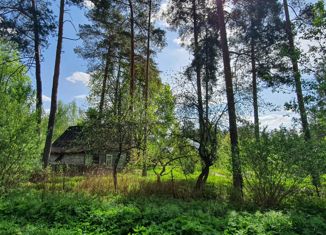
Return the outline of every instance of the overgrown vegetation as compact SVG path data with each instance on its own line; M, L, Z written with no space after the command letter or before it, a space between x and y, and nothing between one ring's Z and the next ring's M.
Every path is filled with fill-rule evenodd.
M158 0L135 1L129 0L57 0L52 6L49 0L1 0L0 5L0 234L324 234L326 230L326 114L325 109L326 85L326 13L324 1L272 0L169 0L165 2ZM58 98L61 62L65 33L68 10L79 11L84 10L87 23L79 26L76 35L81 42L73 51L87 62L88 82L87 110L81 111L76 102L67 104ZM178 74L164 83L155 57L166 45L166 29L178 31L180 44L189 52L191 62ZM293 127L281 126L273 130L262 126L262 113L278 109L262 98L270 91L289 93L296 99L284 101L284 112L294 116ZM42 87L42 51L57 27L56 49L49 114L44 111ZM163 30L157 21L161 17L170 27ZM59 7L57 23L52 10L57 3ZM53 147L53 141L62 137L63 141ZM35 75L35 83L30 79L29 75ZM35 65L35 73L28 72Z
M294 208L289 208L277 210L260 211L250 207L238 208L217 200L184 200L161 197L128 196L108 194L104 197L100 198L80 193L56 192L43 192L30 189L22 189L2 196L0 200L0 234L7 234L119 234L240 234L323 234L326 228L325 202L310 201L303 204L297 203Z

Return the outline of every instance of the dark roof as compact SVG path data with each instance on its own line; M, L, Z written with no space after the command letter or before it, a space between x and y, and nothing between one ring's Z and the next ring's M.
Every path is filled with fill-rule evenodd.
M85 138L85 135L83 135L83 127L81 126L71 126L59 137L53 142L51 150L51 153L57 154L70 153L84 153L92 150L86 148L84 144L82 143ZM117 143L111 142L109 147L107 148L111 151L118 151L118 147ZM124 148L128 148L130 147L125 144L124 143Z
M78 145L78 140L80 140L82 135L82 126L71 126L58 138L53 142L52 147L52 152L56 153L60 152L73 151L79 152L83 152L83 151L81 147L79 143Z

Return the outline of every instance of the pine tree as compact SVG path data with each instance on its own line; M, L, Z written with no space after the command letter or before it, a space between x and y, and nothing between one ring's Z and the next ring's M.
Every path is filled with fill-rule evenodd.
M41 66L41 62L42 58L41 49L47 46L47 37L54 31L55 27L53 14L50 8L51 4L48 0L16 0L12 1L4 0L0 2L0 19L1 17L0 26L0 36L8 40L16 43L22 55L21 60L29 67L33 62L35 65L36 95L36 103L38 130L40 133L40 128L42 117L42 89Z

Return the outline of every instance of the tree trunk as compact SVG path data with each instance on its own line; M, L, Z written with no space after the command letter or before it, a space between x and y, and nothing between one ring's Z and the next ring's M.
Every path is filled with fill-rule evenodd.
M119 142L118 147L119 151L117 157L113 163L113 178L115 191L116 193L118 185L117 176L117 169L121 156L123 148L123 142L124 142L122 126L122 94L120 84L120 64L119 67L117 78L117 84L116 84L118 92L117 91L118 97L117 101L118 101L117 107L118 123L118 133Z
M49 163L49 159L52 145L52 139L55 121L55 119L57 108L57 99L58 87L60 71L61 57L62 46L63 36L64 14L65 4L65 0L60 0L59 24L58 33L55 64L53 79L52 92L51 101L51 105L48 124L47 131L46 139L43 156L43 165L45 169L48 165Z
M229 51L227 39L227 35L225 25L224 12L222 0L216 0L217 7L218 21L219 31L220 29L221 44L223 56L224 69L225 79L227 98L228 109L229 121L229 127L231 143L231 147L233 178L233 182L234 192L233 196L235 200L242 200L242 193L243 181L241 169L241 165L238 146L238 136L237 129L236 116L234 96L233 90L232 75L231 71Z
M210 73L208 69L208 56L209 44L208 46L206 42L205 47L205 54L206 52L205 61L205 73L206 77L205 82L205 116L206 122L208 125L209 121L209 76ZM206 40L207 42L207 37L208 33L207 28L205 29L205 33Z
M251 39L251 58L252 76L252 88L253 100L254 118L255 137L258 142L260 134L259 129L259 120L258 101L257 80L256 58L255 55L255 43L253 39Z
M114 114L115 116L119 114L119 101L120 97L119 93L120 85L121 69L121 64L122 56L120 55L119 57L118 64L117 79L116 77L115 91L114 108Z
M196 191L201 191L204 187L206 183L209 173L209 166L210 168L209 164L204 163L206 164L205 165L202 170L202 171L197 180L195 187Z
M37 122L39 135L41 134L41 130L42 112L42 88L41 71L40 46L39 25L37 14L37 11L36 0L32 0L33 20L34 41L34 46L35 66L36 87L36 95L37 99L36 104L37 118Z
M117 192L118 183L117 178L117 167L115 166L113 166L113 173L112 171L113 175L113 179L114 187L114 191Z
M286 20L286 32L288 39L289 44L290 54L292 65L293 75L294 73L295 86L297 98L302 126L304 134L306 140L310 140L311 138L308 121L307 119L307 115L305 107L303 94L302 89L301 75L299 70L298 63L298 59L296 53L296 51L294 43L294 38L292 30L291 22L288 7L288 2L287 0L283 0L284 9Z
M143 158L144 163L142 172L142 176L147 176L147 147L148 127L148 107L149 87L149 75L150 55L150 48L151 28L151 22L152 6L152 2L153 1L149 0L148 22L148 26L147 31L148 29L147 36L147 48L146 63L145 82L144 94L145 102L145 116L144 135Z
M196 1L194 0L192 2L193 31L194 37L194 54L195 70L196 74L197 96L197 100L198 104L197 109L198 112L199 130L200 139L199 154L202 160L205 161L207 160L207 156L204 154L206 153L205 148L205 142L204 144L205 138L204 139L205 132L204 111L203 105L202 94L201 67L199 59L199 44L198 42L199 38L199 34L197 8ZM201 175L198 178L197 182L200 181L201 183L202 184ZM202 185L198 188L196 183L195 189L201 189Z
M106 62L104 71L104 75L102 85L101 95L100 99L99 110L99 117L101 118L103 114L104 105L105 97L107 82L109 76L110 58L110 48L109 46L106 57Z
M157 183L160 184L161 182L161 175L160 174L156 174L157 178Z
M129 4L130 12L130 41L131 45L130 52L130 93L131 103L130 108L132 112L133 110L133 102L135 87L135 49L134 30L134 12L132 0L128 0Z
M287 0L283 0L284 9L286 20L286 33L288 38L290 53L291 60L292 64L292 68L294 76L295 83L295 87L299 109L300 116L304 137L306 141L310 141L311 139L311 135L308 122L306 108L305 110L304 98L302 90L301 74L300 73L298 64L298 60L294 43L294 39L288 7L288 2ZM320 185L320 175L317 173L311 172L312 180L312 184L315 186L317 195L319 195L319 191L318 188Z
M197 9L195 0L192 1L193 19L193 29L195 50L194 53L195 67L196 75L197 95L198 109L198 113L200 132L200 136L201 140L203 139L204 127L204 113L202 95L201 73L201 67L199 59L199 46L198 39L199 35L198 34Z
M118 165L121 157L122 151L122 143L120 140L119 147L119 152L115 160L114 159L113 172L113 179L115 192L117 192L118 186L117 174L118 170Z

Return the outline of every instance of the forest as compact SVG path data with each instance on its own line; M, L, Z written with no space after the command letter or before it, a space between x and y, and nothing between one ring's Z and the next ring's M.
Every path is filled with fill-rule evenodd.
M324 0L0 0L0 234L190 234L325 234L326 228L326 5ZM84 105L66 98L73 91L76 81L67 82L63 75L68 67L77 70L79 60L84 62L88 81L83 80L88 95L78 95L86 101ZM177 66L179 60L186 65L168 74L163 65ZM269 120L266 115L276 111L287 117ZM178 50L171 45L171 35L177 35ZM167 48L175 51L167 57L162 57ZM281 123L286 118L290 123Z

